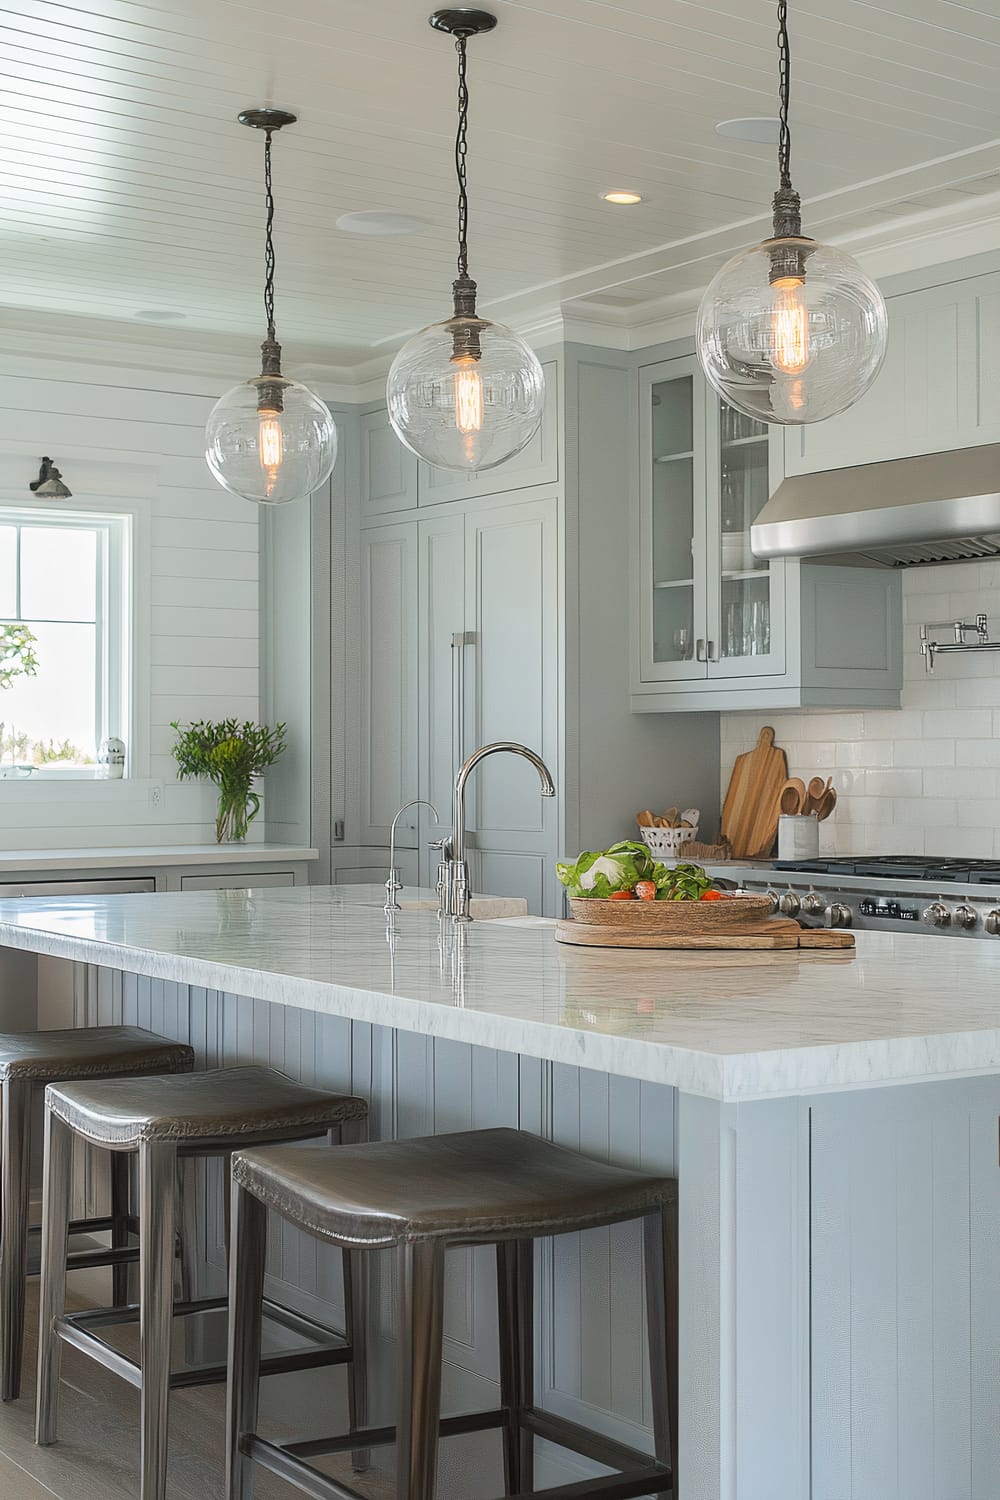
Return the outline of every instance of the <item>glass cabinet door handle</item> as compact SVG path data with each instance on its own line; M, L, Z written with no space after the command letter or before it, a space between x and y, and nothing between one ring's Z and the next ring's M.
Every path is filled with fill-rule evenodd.
M700 638L696 640L696 660L699 662L705 662L709 659L706 653L706 643L704 639Z
M707 660L710 662L714 662L718 661L718 656L716 644L713 640L708 640L707 645Z

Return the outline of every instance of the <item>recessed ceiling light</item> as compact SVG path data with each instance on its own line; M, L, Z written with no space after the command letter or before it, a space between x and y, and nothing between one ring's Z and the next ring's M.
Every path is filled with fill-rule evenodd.
M605 201L615 205L634 205L642 201L641 194L632 190L612 190L601 193L601 198Z
M430 220L417 215L385 210L347 212L336 219L336 228L344 232L366 236L392 236L416 234L430 226Z
M178 311L163 309L144 309L136 312L136 318L147 321L160 322L183 321L186 315Z
M776 145L779 139L780 121L775 117L746 117L720 121L715 127L716 133L724 137L763 144Z

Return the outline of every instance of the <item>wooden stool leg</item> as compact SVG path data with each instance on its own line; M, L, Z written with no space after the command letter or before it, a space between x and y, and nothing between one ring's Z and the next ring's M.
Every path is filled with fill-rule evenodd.
M140 1339L141 1393L140 1500L167 1500L167 1454L175 1237L176 1146L172 1143L142 1142L139 1154L140 1237Z
M498 1301L500 1349L501 1404L507 1409L508 1417L502 1432L504 1457L505 1495L512 1496L530 1492L534 1486L533 1462L534 1446L533 1435L524 1429L521 1422L522 1413L534 1403L533 1326L533 1242L529 1240L497 1243Z
M236 1183L233 1188L229 1275L228 1354L226 1500L252 1500L254 1462L239 1450L241 1435L256 1433L258 1418L259 1371L261 1353L263 1297L267 1230L267 1214L263 1203Z
M439 1433L442 1366L443 1284L444 1256L443 1248L432 1240L400 1244L398 1285L399 1363L396 1500L434 1500Z
M41 1253L39 1335L35 1442L40 1445L55 1443L57 1434L58 1397L62 1341L54 1331L54 1324L64 1313L67 1266L67 1249L72 1183L72 1161L73 1131L58 1117L46 1109L45 1124Z
M673 1495L678 1495L678 1315L677 1204L669 1204L660 1212L644 1217L644 1258L655 1454L660 1462L669 1462L674 1482Z
M0 1394L4 1403L17 1398L20 1390L23 1343L30 1181L30 1084L21 1082L3 1084L0 1108L0 1249L0 1360L2 1375Z
M111 1242L113 1249L128 1247L130 1234L129 1218L130 1212L130 1156L124 1153L116 1152L111 1154L111 1208L112 1222ZM114 1265L112 1275L112 1299L114 1307L123 1307L129 1303L129 1263Z

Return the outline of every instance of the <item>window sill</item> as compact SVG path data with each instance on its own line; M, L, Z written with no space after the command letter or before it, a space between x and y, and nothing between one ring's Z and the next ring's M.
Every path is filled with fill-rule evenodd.
M50 765L38 767L11 765L0 765L0 781L11 782L32 782L36 784L53 781L105 781L115 779L123 780L127 778L109 778L100 767Z

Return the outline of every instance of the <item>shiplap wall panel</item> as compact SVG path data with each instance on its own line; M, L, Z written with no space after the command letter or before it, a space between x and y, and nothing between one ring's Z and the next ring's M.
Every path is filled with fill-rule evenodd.
M97 805L91 785L74 784L70 797L52 788L12 786L31 795L15 798L0 818L0 847L72 847L205 842L213 838L214 798L211 788L199 783L176 784L170 721L206 717L257 718L259 705L258 530L256 508L224 492L209 475L203 459L204 422L214 400L226 386L195 372L187 375L32 358L20 363L16 375L0 376L0 505L24 503L42 452L54 455L81 506L134 502L147 542L137 559L136 589L140 604L134 687L137 716L145 722L149 751L148 775L168 784L159 808L150 807L147 789L112 783L113 796Z

